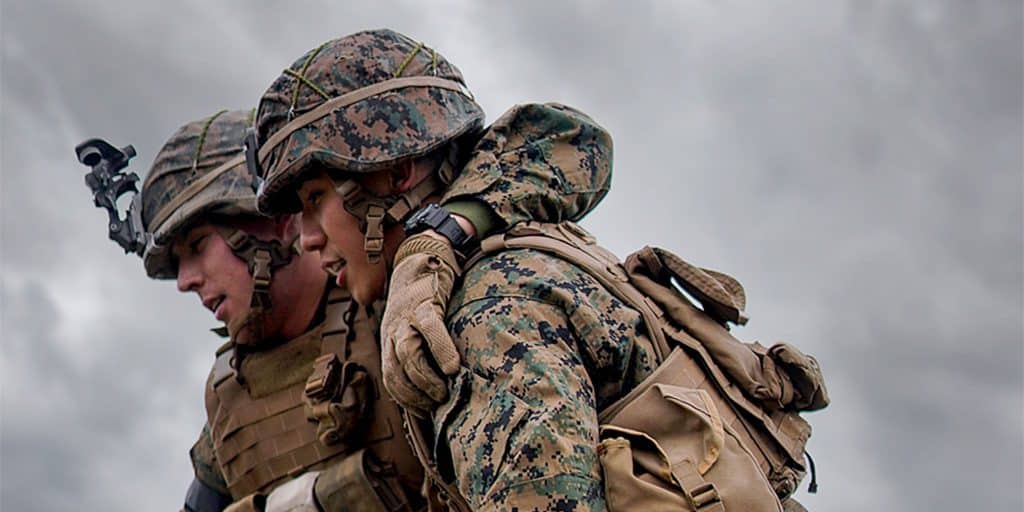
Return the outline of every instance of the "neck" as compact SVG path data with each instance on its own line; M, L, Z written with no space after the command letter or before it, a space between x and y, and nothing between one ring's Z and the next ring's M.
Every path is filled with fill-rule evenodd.
M306 331L313 320L316 314L327 285L327 276L320 268L315 253L304 253L296 258L293 264L281 269L275 277L275 281L282 280L282 284L286 285L279 295L274 297L273 308L283 308L283 316L280 333L282 338L286 340L294 338Z

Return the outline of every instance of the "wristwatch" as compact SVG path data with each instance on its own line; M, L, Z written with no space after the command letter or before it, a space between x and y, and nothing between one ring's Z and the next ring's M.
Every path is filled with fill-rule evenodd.
M465 258L473 254L479 247L479 240L465 232L448 210L436 204L430 204L416 212L405 222L404 229L406 235L411 236L431 229L448 239L458 256Z

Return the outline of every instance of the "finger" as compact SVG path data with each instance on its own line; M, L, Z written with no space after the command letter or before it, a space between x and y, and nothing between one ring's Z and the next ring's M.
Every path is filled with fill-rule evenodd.
M454 375L459 369L461 358L446 326L441 312L428 304L423 304L414 311L415 320L413 326L422 334L430 353L440 370L446 375Z
M414 386L406 374L395 352L392 338L388 337L382 340L382 364L383 384L385 389L399 405L408 409L419 417L426 417L424 412L432 410L434 405L430 398Z
M397 358L402 366L404 372L414 386L437 402L444 402L447 397L447 384L424 348L423 337L412 327L407 324L400 329L402 335L397 338L395 347L397 352Z

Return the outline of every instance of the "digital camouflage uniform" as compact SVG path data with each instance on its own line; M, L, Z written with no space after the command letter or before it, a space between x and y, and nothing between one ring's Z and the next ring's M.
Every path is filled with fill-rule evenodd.
M637 332L638 317L573 265L524 251L481 261L465 276L465 284L451 303L451 326L467 362L453 384L452 401L436 415L436 424L443 436L439 449L449 449L461 492L475 507L509 509L520 503L546 510L576 505L581 509L601 509L600 473L596 461L596 407L615 399L654 366ZM485 203L498 226L508 226L532 219L553 222L579 218L596 205L609 189L612 143L606 131L581 112L559 104L527 104L514 107L486 129L474 128L483 118L474 102L456 88L426 86L387 90L344 103L345 96L399 77L442 76L461 85L461 74L435 52L387 30L360 33L329 42L301 57L271 86L261 100L249 162L264 180L257 199L261 211L270 214L298 209L293 190L314 163L354 174L384 170L407 158L423 155L451 140L472 138L472 150L456 165L457 180L446 187L442 202L456 209L460 203ZM586 369L601 377L596 391ZM544 414L527 410L551 406ZM449 105L448 111L436 111L438 104Z
M625 306L588 274L570 263L532 250L515 250L484 257L465 272L462 283L449 303L448 324L463 361L463 368L452 383L449 402L441 406L434 418L440 461L448 451L459 490L471 505L483 510L604 510L601 474L597 457L598 433L597 412L643 380L656 365L649 343L642 333L639 314ZM507 168L527 177L545 173L586 176L588 169L611 169L610 141L607 135L566 138L566 144L551 144L546 135L551 126L586 118L543 106L520 106L499 119L477 147L487 149L476 154L464 172L502 174ZM572 197L589 184L578 183L569 188L548 187L550 197ZM516 193L509 189L505 200L518 204ZM448 194L463 193L455 186Z

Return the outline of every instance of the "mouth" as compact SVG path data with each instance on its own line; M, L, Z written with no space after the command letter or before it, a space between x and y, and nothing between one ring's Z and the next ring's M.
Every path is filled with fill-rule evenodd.
M226 299L226 295L217 295L203 300L203 305L217 316L219 312L220 307Z
M330 261L325 261L321 263L321 267L329 274L335 277L339 275L346 264L346 260L342 259Z
M322 268L329 274L334 277L336 285L340 287L345 287L345 270L347 262L343 259L337 259L339 260L325 261L321 263Z

